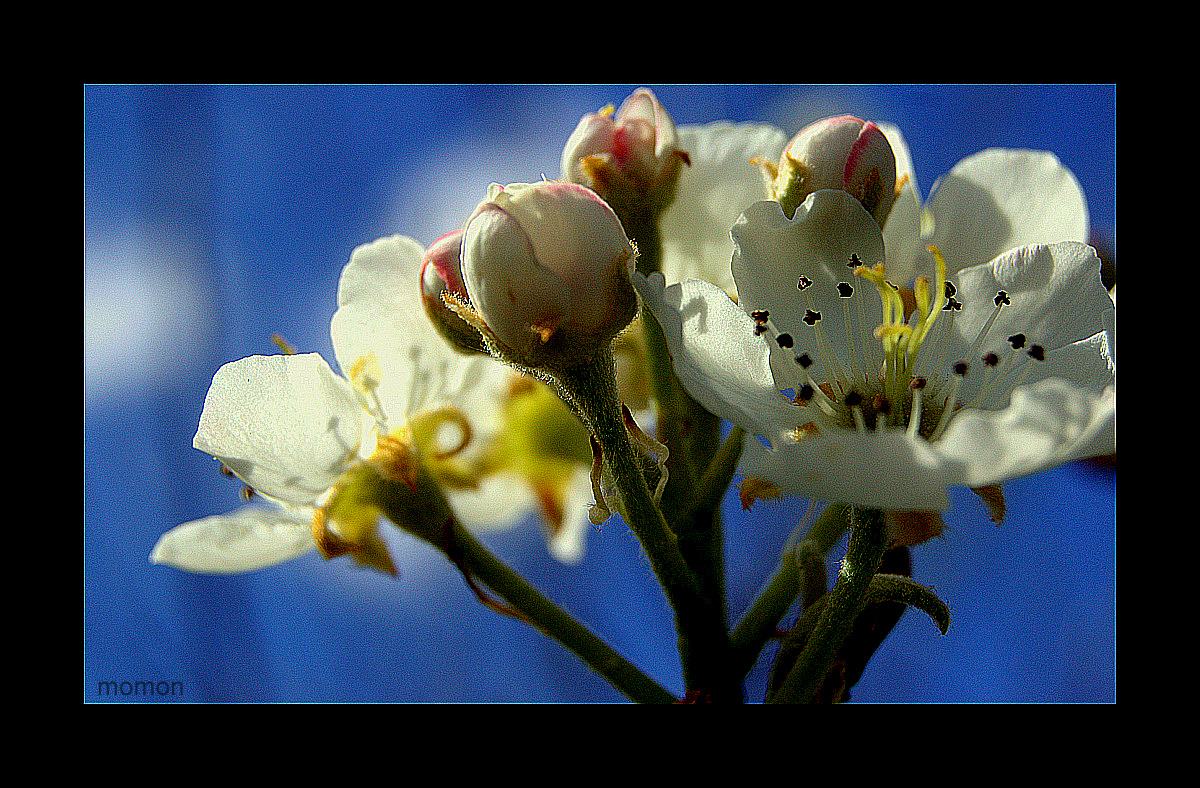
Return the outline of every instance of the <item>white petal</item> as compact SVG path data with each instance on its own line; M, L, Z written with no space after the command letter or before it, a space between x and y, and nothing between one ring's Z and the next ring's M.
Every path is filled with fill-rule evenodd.
M1077 178L1052 154L1038 151L990 149L963 160L935 185L928 207L934 218L934 230L928 241L941 249L952 271L987 262L1008 249L1036 243L1052 243L1069 240L1087 241L1089 228L1086 202Z
M680 168L675 200L662 217L663 256L660 268L669 284L689 278L698 278L712 282L732 294L735 286L729 267L733 246L729 231L743 210L753 203L767 197L762 171L751 159L757 157L776 164L788 140L783 132L772 126L748 123L736 124L721 122L700 126L680 126L678 148L688 154L692 165Z
M1052 379L1014 390L1010 407L1002 411L965 410L956 415L935 448L946 461L962 463L964 483L972 487L996 483L1038 471L1070 460L1110 453L1115 449L1115 386L1098 395L1061 380Z
M633 280L635 287L662 327L669 347L676 374L689 394L713 413L740 425L748 431L772 440L780 429L794 427L795 407L776 387L770 368L770 352L762 337L755 336L753 320L717 286L701 280L689 280L665 288L661 273L646 277L635 273Z
M160 537L150 557L151 563L168 565L193 572L222 574L247 572L283 563L315 548L311 533L311 518L253 505L223 515L213 516L180 525Z
M395 235L361 245L353 250L350 261L343 270L338 285L338 306L356 301L367 300L401 304L419 310L421 306L419 295L419 276L425 250L418 242L406 236Z
M844 321L836 285L850 281L856 288L866 283L854 277L848 264L856 254L864 265L870 266L884 259L883 239L879 227L856 198L843 191L823 190L812 193L797 210L792 220L787 219L778 203L767 201L757 203L746 210L732 229L735 246L732 268L738 284L739 303L745 311L766 310L780 331L792 334L799 344L808 327L802 322L808 309L822 312L822 329L834 347L846 348ZM803 291L797 290L801 275L814 283Z
M947 486L962 484L961 471L956 463L946 462L922 439L908 437L903 431L893 430L883 434L840 430L807 437L798 442L782 442L774 452L748 439L738 470L744 475L771 480L786 494L797 494L816 499L893 510L940 510L948 507Z
M1002 308L981 349L1004 352L1007 337L1019 333L1025 334L1029 342L1043 345L1049 351L1104 331L1104 314L1112 309L1112 302L1099 277L1100 263L1094 249L1084 244L1074 241L1047 245L1029 246L1011 250L986 264L959 271L957 298L965 305L954 324L968 344L972 342L994 310L997 292L1004 289L1012 303Z
M220 367L208 392L193 446L219 459L242 480L265 495L295 504L310 504L354 462L369 441L371 424L347 382L333 373L318 353L281 356L252 356Z

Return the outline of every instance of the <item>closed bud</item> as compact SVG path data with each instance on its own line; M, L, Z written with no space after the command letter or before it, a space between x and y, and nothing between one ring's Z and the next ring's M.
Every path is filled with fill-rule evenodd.
M611 105L600 111L583 117L565 145L561 163L563 180L583 185L598 193L622 215L638 206L647 206L655 216L665 210L673 200L681 162L687 162L687 155L677 149L678 138L674 122L653 93L645 88L640 88L628 97L614 117Z
M630 278L635 251L612 209L592 191L576 184L545 181L531 184L492 185L466 225L462 243L462 274L471 306L504 353L523 366L540 367L553 360L566 361L598 350L632 321L638 306Z
M463 231L459 229L442 235L426 251L422 265L420 279L422 302L433 325L452 347L464 353L487 353L480 332L464 320L446 301L446 297L455 298L462 302L467 301L467 293L462 279L460 259Z
M896 161L891 146L883 132L873 123L848 115L820 120L808 126L794 137L782 154L778 168L767 167L768 186L772 199L780 203L789 219L797 208L813 192L824 189L846 191L858 199L880 227L884 226L896 198Z

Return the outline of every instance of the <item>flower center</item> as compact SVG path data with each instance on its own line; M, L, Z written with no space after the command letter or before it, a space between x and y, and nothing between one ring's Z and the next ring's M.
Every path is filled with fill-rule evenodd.
M937 264L932 282L926 275L916 278L912 293L904 293L886 278L885 265L864 266L857 254L847 263L854 276L873 284L880 297L882 322L868 318L868 308L849 280L837 285L846 340L845 347L834 347L821 326L827 316L808 308L796 335L778 329L767 310L754 310L755 332L792 354L795 363L775 372L778 386L795 391L794 403L806 409L806 420L796 429L796 437L838 429L880 433L899 429L932 442L939 440L955 413L965 407L976 407L1002 388L1017 386L1031 368L1026 358L1043 362L1045 350L1020 333L1009 337L1010 352L978 355L1003 308L1012 304L1005 290L996 293L991 314L963 358L951 359L954 317L962 308L955 285L946 279L946 262L937 247L928 247ZM960 397L967 376L981 376L970 400ZM815 284L802 275L797 286L802 293ZM1017 366L1021 369L1014 383L1011 376Z

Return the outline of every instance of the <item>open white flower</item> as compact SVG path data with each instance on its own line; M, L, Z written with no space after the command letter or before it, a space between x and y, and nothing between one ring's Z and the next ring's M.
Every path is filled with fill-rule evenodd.
M322 511L347 475L362 462L387 462L401 446L414 451L438 482L462 524L476 531L513 527L547 497L495 455L496 438L505 427L505 403L510 401L513 374L489 357L460 355L443 342L427 319L420 302L419 275L424 249L409 237L393 236L356 248L341 277L331 335L342 378L317 354L254 356L224 365L216 374L207 396L193 446L210 454L275 508L253 506L178 526L159 539L150 560L198 572L241 572L274 565L313 549L324 538L345 545L357 559L384 571L395 571L372 527L348 533L346 523L326 522ZM564 515L550 542L551 551L562 560L577 560L587 528L586 502L577 491L591 490L586 461L553 492Z
M1076 242L1023 246L962 270L935 262L913 281L913 307L906 310L886 264L883 232L857 201L844 191L818 191L809 196L789 221L777 203L766 201L749 206L732 230L735 248L732 267L740 303L709 282L690 280L667 287L661 275L634 278L636 287L665 330L677 375L690 394L712 411L770 442L771 450L749 439L740 470L786 493L898 511L945 509L948 485L986 486L1078 457L1114 450L1115 366L1109 329L1112 303L1099 280L1099 261L1091 248Z

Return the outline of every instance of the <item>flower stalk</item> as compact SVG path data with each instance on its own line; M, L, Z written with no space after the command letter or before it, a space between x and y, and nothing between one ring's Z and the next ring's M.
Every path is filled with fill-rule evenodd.
M776 636L778 625L797 598L818 583L824 591L825 577L824 558L849 526L850 507L837 503L828 505L800 542L788 542L774 572L753 604L740 621L731 634L731 644L739 674L744 677L753 666L767 641Z
M770 703L808 703L816 695L834 663L835 656L868 601L868 590L886 552L888 529L885 514L880 509L851 508L850 541L835 587L819 599L801 620L789 638L792 643L807 641L802 651L778 689L766 699Z
M617 397L614 365L610 349L605 349L595 357L564 369L551 371L562 397L574 407L588 426L600 448L605 473L612 483L616 500L606 502L619 513L640 541L674 611L686 687L690 694L720 702L741 702L741 685L729 671L729 642L718 600L707 594L685 559L676 533L670 528L647 483L638 451L631 439Z
M534 588L491 553L454 519L447 523L446 543L441 546L469 579L473 576L502 598L534 626L569 649L597 673L636 703L665 704L675 703L678 699Z

